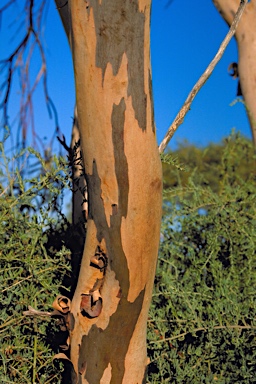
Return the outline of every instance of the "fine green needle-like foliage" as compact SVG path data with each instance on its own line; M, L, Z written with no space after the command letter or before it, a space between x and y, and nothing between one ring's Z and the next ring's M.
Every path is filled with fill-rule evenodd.
M178 167L169 167L170 179L175 177L179 184L165 192L165 213L162 224L162 234L158 266L148 328L148 351L150 359L148 383L251 383L255 383L256 361L256 306L255 300L256 278L256 158L253 146L249 141L233 133L220 147L219 160L203 164L204 172L200 173L197 166L190 173L186 183Z
M11 159L7 158L4 152L5 142L0 142L0 149L0 289L1 293L0 310L0 383L60 383L61 377L60 373L61 368L53 364L53 354L59 351L55 342L55 335L59 333L58 319L47 316L27 316L22 313L31 306L35 309L47 312L52 310L51 306L53 301L62 288L63 280L69 272L69 263L70 253L63 245L56 251L54 244L50 245L48 234L54 231L59 232L64 229L67 224L59 210L61 191L68 186L67 166L63 159L53 159L50 165L45 163L38 153L30 149ZM28 178L23 176L35 162L39 165L40 171Z
M179 153L163 155L165 184L164 209L158 266L148 324L148 355L150 359L147 383L242 383L254 383L256 367L256 308L255 304L256 266L255 248L256 240L256 158L254 148L249 141L234 133L220 145L211 145L205 149L189 148L186 159L186 148ZM71 296L66 290L66 286L74 283L70 269L70 249L77 233L69 225L61 209L64 189L69 187L70 180L68 164L61 158L54 158L46 162L34 149L29 149L10 159L4 153L6 143L0 143L0 288L1 292L0 313L0 383L38 383L61 383L61 366L52 361L54 354L62 351L58 344L65 344L67 333L60 331L59 319L51 316L30 316L22 314L30 306L40 311L51 312L53 299L60 293Z
M165 191L171 188L182 186L187 186L189 179L193 178L193 181L196 185L209 186L215 193L222 187L219 179L219 166L221 163L227 143L225 139L221 143L212 143L205 147L198 147L185 141L181 143L177 149L162 156L164 185ZM246 140L239 148L230 148L230 150L239 150L240 152L234 157L234 161L239 161L239 164L236 164L236 175L246 180L253 171L255 175L255 161L254 154L255 148ZM174 165L176 167L169 167L170 164ZM246 146L246 150L244 151L244 146ZM184 172L179 171L184 170Z

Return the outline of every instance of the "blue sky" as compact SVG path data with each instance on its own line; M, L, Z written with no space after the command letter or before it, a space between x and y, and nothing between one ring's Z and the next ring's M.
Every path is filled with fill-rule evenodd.
M210 0L199 0L195 1L187 0L173 0L168 7L168 0L153 0L152 9L151 34L151 51L155 113L158 142L162 140L164 135L186 98L191 89L216 53L228 30L227 26L218 13ZM237 82L228 75L227 68L230 63L237 60L237 52L236 45L233 39L211 77L198 94L183 124L175 134L170 144L174 149L180 141L187 140L198 145L205 145L210 142L217 142L230 133L231 129L235 128L251 138L250 130L243 104L238 102L231 106L236 97ZM48 1L48 11L45 19L44 42L47 64L49 93L58 111L60 129L66 137L68 143L70 138L75 94L71 56L65 35L53 0ZM54 130L54 122L49 119L43 96L42 86L39 86L34 97L36 131L47 142L51 137ZM11 41L15 28L9 23L13 18L14 10L4 13L1 25L0 36L1 46L0 59L7 57L11 49L21 38L24 29L20 29ZM12 122L18 107L18 91L14 84L12 91L12 103L9 111ZM38 55L36 54L33 62L32 71L35 76L39 68Z
M181 1L173 0L167 9L164 5L164 0L154 0L153 4L151 41L152 45L152 62L155 111L159 139L163 138L166 127L170 125L191 89L215 55L228 30L227 26L215 8L211 0L200 0L196 1L186 0ZM183 125L178 130L173 138L173 145L181 140L186 139L199 145L204 145L212 141L218 141L230 132L233 127L239 130L245 135L250 137L250 130L243 104L237 102L233 107L229 106L236 98L237 82L228 75L227 68L230 63L237 60L237 50L234 38L227 49L223 57L215 69L212 75L196 97L189 112L186 117Z

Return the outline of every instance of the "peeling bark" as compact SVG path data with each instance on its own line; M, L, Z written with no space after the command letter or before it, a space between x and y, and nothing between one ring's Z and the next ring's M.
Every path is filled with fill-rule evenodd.
M69 0L69 31L74 65L78 119L88 192L88 216L86 240L77 287L71 304L72 326L70 330L70 356L76 375L74 383L97 383L132 384L144 382L147 363L146 350L146 332L148 311L151 299L159 241L162 198L162 174L154 127L151 88L151 75L149 46L150 18L150 0Z
M236 32L235 37L237 42L239 57L238 68L241 90L245 103L247 113L251 128L253 141L256 146L256 104L255 100L256 96L256 24L256 0L252 0L247 5ZM213 0L214 4L224 19L229 25L231 24L235 13L240 3L240 0Z

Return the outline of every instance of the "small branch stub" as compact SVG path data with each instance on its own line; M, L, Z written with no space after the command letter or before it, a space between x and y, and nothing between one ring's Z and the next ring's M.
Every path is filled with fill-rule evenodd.
M57 296L52 305L54 309L62 313L62 314L66 314L70 311L71 303L70 299L64 296Z

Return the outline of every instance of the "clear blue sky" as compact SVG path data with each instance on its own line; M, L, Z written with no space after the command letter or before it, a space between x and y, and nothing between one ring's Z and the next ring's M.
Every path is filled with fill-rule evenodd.
M168 0L153 0L151 30L151 48L154 100L158 142L162 140L166 131L182 105L191 89L216 53L220 44L228 31L228 27L218 13L210 0L173 0L168 7ZM179 128L172 140L171 147L175 148L178 142L185 139L198 145L205 145L210 142L218 142L224 136L229 134L232 128L239 130L246 136L251 137L250 130L244 107L241 102L230 106L236 97L237 82L230 77L227 72L228 65L233 61L237 61L237 48L233 39L224 55L211 77L193 102L191 110L186 117L184 123ZM47 61L49 93L58 110L60 128L69 142L72 121L74 102L74 84L71 57L66 38L53 0L48 1L48 11L45 20L44 43ZM54 122L48 118L47 111L42 94L41 85L35 94L34 100L36 129L40 137L50 139L54 130ZM13 45L19 41L25 30L21 28L15 35L14 40L10 40L16 28L9 26L13 19L14 9L3 16L0 33L1 48L0 59L7 57ZM10 113L12 122L18 105L18 97L17 90L14 85ZM36 54L32 69L35 75L39 67ZM18 1L18 6L22 7L25 1ZM0 72L0 78L2 83L2 76Z

